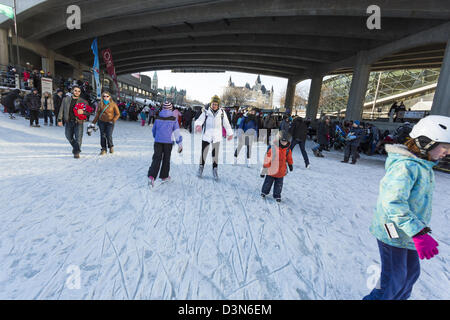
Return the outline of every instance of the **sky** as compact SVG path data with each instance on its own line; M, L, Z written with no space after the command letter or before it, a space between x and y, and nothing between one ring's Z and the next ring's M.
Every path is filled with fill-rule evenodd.
M158 79L158 87L161 88L175 86L179 90L184 89L189 100L198 100L204 103L208 103L213 95L222 95L223 89L227 86L230 75L235 86L245 86L246 82L253 86L257 78L257 74L252 74L236 72L212 73L173 73L169 70L157 71ZM269 91L273 85L274 91L274 96L273 103L275 107L279 107L281 95L285 92L287 84L287 79L269 76L260 75L262 83ZM153 78L153 71L142 73ZM305 85L306 81L297 85Z

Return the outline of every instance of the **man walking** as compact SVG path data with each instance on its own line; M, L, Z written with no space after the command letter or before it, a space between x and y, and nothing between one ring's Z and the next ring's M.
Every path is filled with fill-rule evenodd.
M81 88L75 85L72 89L72 96L67 96L63 99L61 107L59 111L58 118L58 126L62 126L62 120L66 121L65 128L65 135L67 139L72 146L73 150L74 158L78 159L80 157L82 140L84 127L83 125L84 121L79 117L86 114L84 110L80 108L81 109L76 110L76 115L74 110L77 104L83 104L88 107L88 103L80 97L81 93Z
M307 153L305 149L305 145L308 131L308 127L306 123L301 117L298 117L294 119L290 132L292 136L292 141L290 147L292 151L297 144L300 146L300 147L303 158L305 163L305 168L309 168L310 164L309 159Z
M39 122L39 113L41 106L41 99L38 93L38 89L34 88L30 94L26 95L24 102L24 103L26 107L29 111L30 117L30 127L34 126L36 127L40 127ZM35 123L34 125L32 124Z

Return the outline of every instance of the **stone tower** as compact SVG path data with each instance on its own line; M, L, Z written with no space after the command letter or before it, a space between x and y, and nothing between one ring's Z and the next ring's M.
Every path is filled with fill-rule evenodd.
M158 88L158 81L157 72L155 71L154 73L152 82L151 87L153 90L157 90Z

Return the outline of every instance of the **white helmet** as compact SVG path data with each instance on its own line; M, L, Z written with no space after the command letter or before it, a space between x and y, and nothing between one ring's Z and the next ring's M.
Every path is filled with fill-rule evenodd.
M450 117L435 115L430 115L420 120L412 129L409 135L416 141L416 144L420 149L423 155L424 154L434 148L439 143L450 143Z

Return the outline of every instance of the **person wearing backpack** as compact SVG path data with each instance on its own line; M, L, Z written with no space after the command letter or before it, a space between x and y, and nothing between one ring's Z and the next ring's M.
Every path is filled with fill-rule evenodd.
M223 109L219 107L220 103L220 99L216 94L211 100L210 106L206 108L195 122L196 133L202 132L202 150L199 169L198 172L198 176L202 178L203 171L210 145L212 144L213 172L214 179L218 181L218 163L220 142L223 138L223 127L226 131L227 140L231 140L233 137L232 129L228 119Z
M113 142L112 135L116 121L120 118L120 112L118 107L116 103L111 99L110 93L105 91L102 95L102 99L97 110L95 117L90 126L94 126L98 121L98 126L100 129L100 136L101 150L100 155L104 155L107 153L107 149L109 147L110 153L114 153L114 146Z
M265 156L263 167L260 176L265 179L261 191L261 197L264 198L269 194L273 184L274 185L273 196L277 202L281 202L281 192L282 192L284 176L286 176L288 166L290 171L293 171L293 163L292 152L290 148L289 135L286 131L279 131L278 135L273 142L273 145L270 145Z

